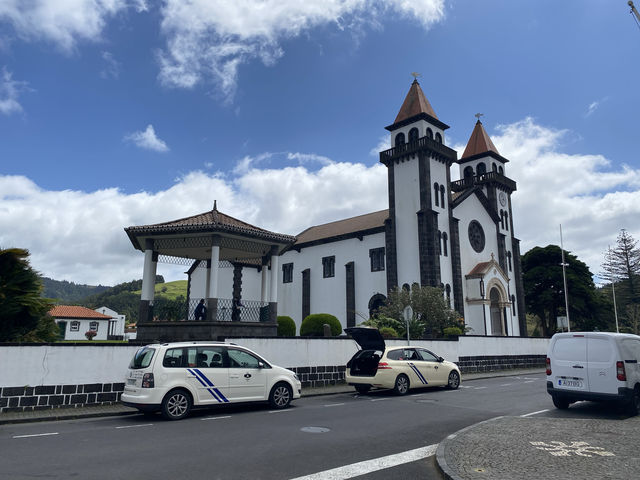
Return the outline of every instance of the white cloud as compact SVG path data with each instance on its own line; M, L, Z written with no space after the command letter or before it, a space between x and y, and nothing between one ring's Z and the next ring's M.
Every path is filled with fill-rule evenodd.
M165 142L157 137L153 126L149 123L145 131L140 131L129 134L124 137L124 141L129 141L141 148L161 152L165 152L169 151L169 148Z
M166 191L126 194L114 188L92 192L43 190L25 177L0 175L0 247L22 247L30 249L33 267L49 277L83 283L109 285L142 277L142 254L134 250L123 230L126 226L150 224L180 218L210 210L215 199L221 211L260 227L286 234L296 234L310 226L387 208L387 169L379 163L369 166L360 163L330 162L313 171L304 165L281 168L259 168L248 159L247 167L232 175L192 172L179 179ZM506 166L507 175L517 181L518 189L512 196L516 236L522 240L521 253L533 247L559 243L559 224L563 225L564 247L590 266L593 274L599 271L603 253L609 244L613 244L620 229L625 227L636 239L640 239L640 171L627 166L613 167L610 161L599 155L568 155L558 150L568 132L543 127L528 118L514 124L500 126L490 134L499 151L511 161ZM184 278L184 268L176 269L162 263L158 272L171 279ZM272 153L255 157L268 159Z
M130 2L126 0L26 0L2 0L0 4L0 23L9 23L17 35L26 40L44 40L52 42L58 46L61 50L69 52L74 49L78 40L98 40L108 20L119 12L127 8ZM138 10L145 2L138 0L132 3Z
M350 29L360 35L363 25L379 26L390 10L413 19L426 28L444 18L444 0L416 0L412 2L405 0L309 0L302 2L295 0L226 0L185 2L181 0L167 0L163 9L162 31L167 37L167 47L158 54L161 82L170 87L190 88L200 83L213 82L228 101L234 94L240 65L259 58L266 65L273 65L284 53L280 43L284 40L295 37L316 27L333 24L340 30Z
M114 57L113 54L107 51L102 51L102 58L104 61L104 66L101 72L100 71L100 76L105 79L114 78L112 79L117 79L119 76L121 65Z
M27 87L27 82L13 80L11 72L7 71L4 67L0 73L0 113L7 115L14 113L22 112L23 108L18 101L19 92Z
M599 109L602 105L604 103L610 98L608 97L604 97L604 98L594 101L588 105L587 110L584 116L587 117L591 116L595 111Z

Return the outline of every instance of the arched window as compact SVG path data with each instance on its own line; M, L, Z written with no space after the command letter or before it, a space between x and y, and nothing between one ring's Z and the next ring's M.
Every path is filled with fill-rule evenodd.
M513 316L517 316L516 307L515 295L511 295L512 309Z
M464 178L471 178L474 176L474 172L473 167L469 166L466 166L464 170Z
M504 175L504 168L501 166L498 168L499 174Z
M441 184L440 189L441 207L444 208L445 208L445 186Z
M439 143L442 143L442 135L438 132L436 132L435 137L435 141Z
M505 218L505 228L508 232L509 228L509 222L508 217L509 219L508 213L506 210L504 214Z
M446 284L445 289L446 297L448 304L449 307L451 307L451 288L449 284Z
M484 162L480 162L477 166L477 174L480 175L485 174L486 172L486 166Z
M430 139L433 139L433 130L432 132L431 128L427 128L426 132L426 136Z
M445 257L448 256L448 248L447 244L448 236L446 232L443 232L442 234L442 238L443 254Z
M437 233L437 243L438 241L437 251L438 255L440 255L442 254L441 241L442 235L440 230L438 230Z
M438 183L434 183L434 196L435 206L439 206L439 185Z
M386 298L383 294L377 293L371 297L368 304L369 314L369 318L371 318L378 313L378 309L386 303Z
M511 252L507 252L507 256L508 262L509 271L512 271L512 256Z
M405 137L404 133L398 133L395 138L395 146L397 147L405 144Z
M492 163L492 168L493 172L497 172L497 165L494 163Z
M402 289L408 292L412 289L411 288L409 284L408 283L404 283L406 284L403 284Z
M501 228L504 229L504 212L501 208L500 212L500 216Z
M419 132L418 129L414 127L410 129L408 137L408 142L410 143L418 140L419 136Z

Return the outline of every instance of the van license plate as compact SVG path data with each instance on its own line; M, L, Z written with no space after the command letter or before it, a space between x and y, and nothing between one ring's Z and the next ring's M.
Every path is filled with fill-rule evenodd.
M130 378L126 380L129 385L135 385L136 381L136 379L134 378Z
M582 388L583 384L582 380L574 379L559 379L558 381L558 385L563 387L578 388Z

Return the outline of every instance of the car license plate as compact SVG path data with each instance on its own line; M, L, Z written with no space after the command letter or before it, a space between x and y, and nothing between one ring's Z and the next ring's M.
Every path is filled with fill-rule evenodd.
M558 385L562 387L575 388L582 388L583 386L583 381L580 379L559 379L558 381Z
M134 378L130 378L126 380L129 385L135 385L136 381L136 379Z

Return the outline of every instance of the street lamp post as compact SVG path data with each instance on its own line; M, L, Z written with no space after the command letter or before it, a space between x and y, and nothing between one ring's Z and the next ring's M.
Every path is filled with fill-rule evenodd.
M561 249L562 263L561 263L563 271L564 292L565 300L565 306L567 322L568 332L570 332L570 320L568 302L568 294L567 289L566 272L565 267L569 265L565 263L564 254L563 243L562 228L560 223L560 229Z

